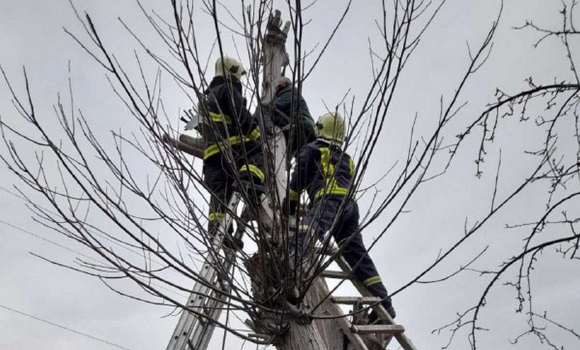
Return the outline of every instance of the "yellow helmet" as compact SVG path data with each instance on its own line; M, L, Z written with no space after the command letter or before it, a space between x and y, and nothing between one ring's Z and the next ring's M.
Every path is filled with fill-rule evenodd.
M224 56L217 59L215 65L215 76L232 77L236 78L239 81L246 72L244 68L240 62L234 59L227 56Z
M345 126L343 117L339 113L335 112L336 113L327 113L321 116L318 120L316 124L316 136L330 141L334 141L339 143L343 142L345 134Z

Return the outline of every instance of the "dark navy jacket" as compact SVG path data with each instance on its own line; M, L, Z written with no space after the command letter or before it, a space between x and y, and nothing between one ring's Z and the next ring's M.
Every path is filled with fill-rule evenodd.
M339 146L331 144L325 141L319 139L304 146L297 157L297 163L294 171L292 172L289 187L289 198L292 202L298 200L300 193L305 189L308 193L311 203L325 196L333 195L336 196L347 196L352 185L355 172L355 167L352 158L342 150Z
M257 122L245 106L244 99L242 95L242 85L238 82L232 82L222 77L214 77L210 84L208 90L204 91L205 98L202 104L200 102L200 113L202 116L202 135L205 147L204 152L204 160L219 153L225 148L245 142L254 141L260 139L260 132Z
M290 120L294 119L294 123L299 122L304 131L313 134L315 123L310 113L306 102L302 96L297 96L298 90L294 89L292 85L289 85L279 89L276 93L274 103L276 110L273 115L272 120L276 126L284 127L290 124ZM297 102L297 106L294 106L295 102Z

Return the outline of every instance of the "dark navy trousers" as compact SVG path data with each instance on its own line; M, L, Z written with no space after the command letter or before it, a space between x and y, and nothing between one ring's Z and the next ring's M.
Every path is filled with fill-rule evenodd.
M205 159L203 169L204 181L210 193L210 211L208 217L209 225L208 229L210 234L214 235L219 224L225 215L227 206L233 194L233 187L237 177L241 181L251 182L255 185L263 185L264 181L264 163L262 149L256 141L247 142L242 146L232 147L232 152L234 160L232 164L220 153ZM245 193L253 202L247 204L256 206L259 202L259 195L252 193ZM228 230L231 234L233 228L230 224Z
M314 232L319 240L323 242L329 230L342 252L343 256L353 270L354 276L365 285L371 294L382 299L383 306L387 309L392 308L391 300L385 287L367 250L364 245L361 233L359 229L359 209L357 203L342 196L333 195L324 197L314 202L302 222L299 231L302 237L301 242L308 236L310 232ZM341 206L344 206L341 213Z

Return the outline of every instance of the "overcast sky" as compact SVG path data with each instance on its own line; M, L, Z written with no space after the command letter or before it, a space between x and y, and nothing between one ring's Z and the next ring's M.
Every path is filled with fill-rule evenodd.
M30 253L69 263L85 251L34 221L13 185L21 185L2 164L0 173L0 349L118 349L164 350L178 317L165 317L170 310L138 302L115 294L97 279L49 264ZM55 123L53 107L59 93L67 96L69 76L72 80L76 103L99 134L106 135L108 130L122 128L130 134L127 112L111 90L101 67L64 32L63 27L82 35L82 28L67 0L0 0L0 64L20 94L23 86L22 68L26 67L36 105L43 121ZM408 63L400 84L380 149L374 157L362 186L380 178L397 161L405 158L412 118L418 114L418 131L426 133L439 115L440 100L448 101L469 62L467 41L472 48L481 43L499 10L500 1L450 0L442 9ZM389 290L396 290L429 265L440 252L462 236L465 222L474 223L489 206L493 175L477 181L474 164L476 142L472 142L471 150L458 155L460 160L450 170L453 174L425 186L409 204L409 210L377 244L371 253ZM461 100L469 102L460 118L472 118L494 99L495 87L514 93L526 88L525 78L533 75L535 83L551 83L555 77L570 79L565 49L555 41L546 42L534 51L533 45L541 36L531 31L516 31L512 28L531 20L546 27L560 28L560 1L530 0L506 1L491 55L487 63L468 84ZM373 22L380 11L368 1L359 1L354 4L320 64L304 84L304 94L315 117L325 112L325 105L334 105L348 92L351 99L372 80L367 37L377 38ZM456 313L464 311L479 299L485 281L475 273L464 273L444 283L413 286L393 298L399 323L403 324L418 349L436 349L447 344L449 332L431 333L435 329L453 321ZM516 224L531 218L526 214L541 212L544 196L529 190L465 247L430 275L431 280L444 276L464 264L487 245L491 247L477 267L495 269L521 247L521 233L504 230L505 223ZM548 310L550 316L572 327L580 325L580 308L578 266L546 252L534 275L537 312ZM146 38L153 32L134 1L104 0L97 1L79 0L74 2L80 11L87 11L102 34L106 45L127 63L139 46L118 21L118 16ZM481 325L491 330L479 336L480 349L505 349L516 336L526 330L526 319L514 312L517 306L513 289L499 285L492 292L480 317ZM505 175L499 187L499 196L506 194L525 177L533 163L521 152L534 148L533 140L542 135L532 127L508 122L498 134L497 143L512 151L501 154ZM304 32L304 50L312 49L332 31L327 24L339 18L345 2L320 0L304 14L310 21ZM167 87L165 101L177 124L179 110L192 104L178 88ZM0 85L0 113L3 119L19 123L6 85L3 81ZM142 1L146 10L153 9L168 17L169 1ZM579 341L554 330L553 335L568 349L578 348ZM525 338L512 349L544 349L535 338ZM384 222L377 222L363 233L366 243L371 244ZM468 349L467 337L463 330L449 349ZM210 30L206 38L203 31L199 35L201 48L209 48L214 39ZM212 346L217 349L221 343L221 332L216 332ZM371 205L368 198L360 203L363 211ZM231 41L225 40L225 50L235 50ZM493 172L496 166L492 159L486 170ZM283 16L287 16L287 9L281 5ZM246 343L244 349L256 348Z

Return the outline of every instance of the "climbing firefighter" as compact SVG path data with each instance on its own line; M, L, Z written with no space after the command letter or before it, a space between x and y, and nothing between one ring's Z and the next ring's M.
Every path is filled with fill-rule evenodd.
M310 201L309 208L298 228L297 236L298 248L290 244L290 249L295 249L298 255L310 251L311 239L318 239L324 242L325 234L329 231L341 249L343 257L353 269L354 276L366 286L370 293L382 299L382 304L388 313L394 318L396 314L387 291L364 245L359 226L359 209L354 197L352 188L355 171L355 166L351 157L341 149L345 134L344 120L339 113L328 113L321 116L316 124L317 139L302 148L297 158L297 166L292 173L289 188L289 199L285 200L282 210L287 215L295 215L300 194L303 190L307 191ZM376 319L374 311L369 318Z
M292 81L286 77L279 77L276 82L276 92L274 98L274 109L272 115L272 120L273 124L283 129L287 142L287 148L289 156L293 157L302 147L316 139L315 132L315 124L305 100L299 93L297 88L292 85Z
M211 193L209 219L209 234L215 234L216 230L226 211L227 204L233 193L234 185L242 188L246 197L250 199L250 206L258 202L264 180L263 165L263 154L260 141L261 134L258 124L246 107L242 92L241 77L247 73L241 63L230 57L225 56L216 60L215 67L215 74L199 105L202 118L202 136L204 143L204 163L203 172L205 184ZM231 225L228 229L231 234Z

